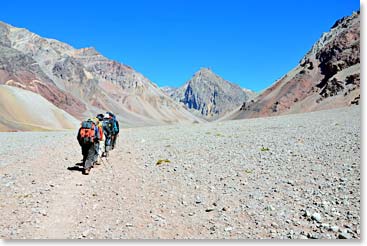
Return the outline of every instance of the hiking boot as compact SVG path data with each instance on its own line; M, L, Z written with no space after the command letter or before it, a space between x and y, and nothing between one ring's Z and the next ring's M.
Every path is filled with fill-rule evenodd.
M84 169L84 175L89 175L90 171L90 168L86 168L88 169Z

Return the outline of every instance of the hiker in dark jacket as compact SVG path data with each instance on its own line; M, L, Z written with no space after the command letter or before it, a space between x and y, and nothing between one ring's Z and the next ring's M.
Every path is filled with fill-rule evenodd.
M113 113L109 112L106 113L110 115L110 117L112 124L112 130L111 145L112 149L114 149L116 144L116 142L119 132L119 123L116 118L116 117Z
M94 118L95 119L88 119L87 121L83 121L81 126L78 132L77 139L82 149L83 161L83 174L88 175L98 155L97 147L99 142L101 138L101 131L98 126L99 122L98 123L98 119Z

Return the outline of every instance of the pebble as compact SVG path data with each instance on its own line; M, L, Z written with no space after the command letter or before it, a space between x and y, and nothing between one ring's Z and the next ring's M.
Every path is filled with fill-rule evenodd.
M202 200L200 196L196 196L195 201L196 204L198 204L202 203Z
M343 232L339 234L338 237L340 239L352 239L352 236L346 232Z
M320 214L318 213L314 213L313 215L312 213L311 219L312 219L318 222L321 222L322 219Z
M338 232L339 231L339 227L337 226L331 226L329 229L334 232Z
M233 229L233 227L227 227L223 230L227 232L234 230Z
M83 230L82 235L83 237L87 237L89 233L89 230L88 229L84 231Z
M278 228L280 226L276 223L274 222L270 224L272 225L271 226L275 228Z
M307 236L308 238L313 239L319 239L319 236L317 234L313 233L308 233Z
M47 216L47 212L45 210L42 210L38 212L43 216Z

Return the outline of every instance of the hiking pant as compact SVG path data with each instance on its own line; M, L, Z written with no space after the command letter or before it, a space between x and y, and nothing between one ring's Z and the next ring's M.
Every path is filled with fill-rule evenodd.
M102 157L102 155L105 149L105 141L100 141L99 143L98 156L101 157Z
M107 135L109 136L106 136L105 143L105 152L107 153L111 148L111 144L112 138L111 140L111 135Z
M100 144L101 143L97 142L95 144L94 142L95 153L94 154L93 163L96 162L97 162L99 154L99 148Z
M95 150L95 145L94 143L90 143L92 144L82 145L82 147L83 163L84 169L88 169L93 165L96 151Z
M111 146L112 144L112 149L114 149L116 144L117 136L119 135L112 135Z

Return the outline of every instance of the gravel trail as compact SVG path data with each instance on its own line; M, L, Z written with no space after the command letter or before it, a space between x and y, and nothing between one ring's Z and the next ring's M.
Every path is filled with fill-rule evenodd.
M312 239L360 238L360 182L361 110L359 105L347 108L286 116L200 124L148 127L122 130L117 147L102 164L93 168L88 176L82 175L79 170L67 170L81 161L81 155L75 132L51 132L1 133L0 162L0 237L4 239L46 238L89 239L256 239L264 238L289 239Z

